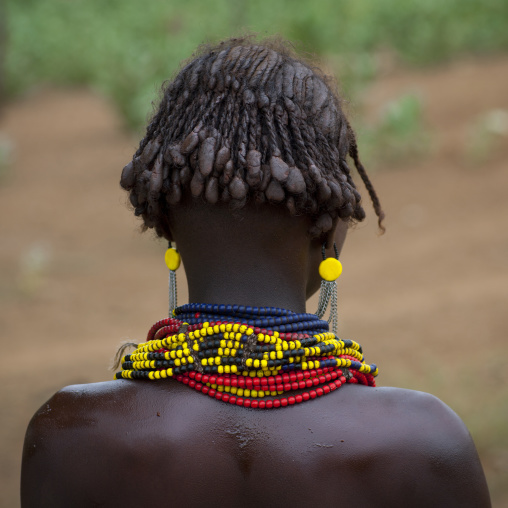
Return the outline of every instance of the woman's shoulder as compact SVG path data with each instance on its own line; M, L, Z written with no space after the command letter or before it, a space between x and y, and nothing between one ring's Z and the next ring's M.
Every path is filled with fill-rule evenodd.
M421 429L423 425L430 428L437 426L444 426L453 429L454 433L459 429L465 429L463 422L451 408L437 397L429 393L415 390L393 387L372 387L354 386L350 394L350 404L356 404L364 412L375 412L377 416L377 421L386 420L391 421L398 420L405 423L409 430Z
M21 482L21 499L23 507L92 506L97 501L94 496L104 496L110 489L101 487L101 478L112 477L118 483L121 475L116 476L114 471L119 471L118 457L125 462L127 456L135 460L143 455L139 450L138 431L149 429L149 419L141 393L151 393L151 386L120 380L67 386L57 392L35 412L27 428L23 450ZM104 506L115 506L113 502L107 501ZM139 451L135 452L134 442ZM99 490L92 492L99 485Z
M400 504L415 506L464 506L486 507L490 506L488 487L475 445L466 426L459 416L446 404L438 398L428 393L413 390L389 387L365 387L355 386L350 390L344 390L342 402L338 397L334 402L336 414L342 418L337 423L336 433L341 436L341 458L349 462L351 470L364 468L377 486L378 504L384 506L393 506L393 492L406 498L407 502ZM329 422L334 417L327 412Z
M362 444L371 449L403 449L414 452L417 447L421 453L437 455L445 454L453 448L456 452L463 444L466 448L472 444L469 431L459 416L446 404L438 398L426 392L392 387L369 387L354 385L348 385L338 390L331 398L323 397L319 400L319 408L314 408L309 405L305 409L316 422L323 422L323 432L327 430L331 421L338 422L337 436L342 428L347 430L348 435L357 439L358 445Z
M146 405L160 397L160 388L153 383L143 382L134 382L123 380L116 380L93 383L70 385L63 388L58 391L36 411L29 424L27 432L27 439L32 435L49 434L64 430L85 432L106 431L110 421L114 426L131 418L135 418L144 410ZM165 388L165 392L171 392L177 383L168 383Z
M123 413L124 402L132 397L132 387L126 383L113 381L67 386L58 391L37 410L29 422L25 437L23 453L23 466L32 462L46 459L51 460L52 455L59 455L61 446L68 446L69 442L62 444L62 435L70 439L76 446L76 437L103 431L106 423L115 419L111 417L116 412Z
M176 382L164 383L114 381L102 383L69 386L56 393L34 416L28 428L23 459L22 492L29 507L29 497L36 500L42 491L54 492L55 498L46 497L49 506L58 506L57 497L68 500L89 490L87 486L96 485L107 472L115 485L129 488L125 471L133 471L133 477L140 478L166 470L165 482L169 485L175 480L173 457L182 457L178 465L192 476L207 478L207 462L194 460L205 454L216 470L234 486L241 485L244 492L250 492L249 479L231 465L239 463L270 478L284 469L288 477L298 477L302 470L322 471L312 479L321 493L334 496L347 491L357 499L357 506L383 505L390 506L427 506L431 505L489 506L488 490L475 447L463 422L448 406L430 394L397 388L376 388L348 385L329 395L299 405L277 410L251 410L218 402ZM293 487L289 495L294 496L295 506L303 506L309 489ZM117 475L111 471L124 471Z
M434 441L439 436L449 435L449 439L467 439L469 434L463 422L453 410L438 398L425 392L393 387L370 387L347 385L333 394L284 410L261 411L257 410L248 411L253 415L272 415L283 422L291 411L292 417L288 419L288 424L294 424L294 415L298 413L297 423L308 412L314 417L317 411L323 421L340 417L343 425L360 429L364 426L375 426L378 432L386 433L385 440L393 433L400 443L401 436L418 433L421 440L425 437ZM155 383L119 380L66 386L54 394L34 415L28 429L46 430L79 427L96 420L102 423L108 419L136 418L139 412L145 412L148 407L157 407L171 417L171 408L175 408L184 403L187 409L197 403L203 412L213 413L216 407L236 413L239 408L221 403L197 393L176 382ZM185 417L180 408L173 416Z
M464 468L474 465L475 472L483 476L476 449L467 427L458 415L446 404L434 395L425 392L391 387L355 387L349 392L348 412L354 412L351 418L345 417L348 421L348 425L357 440L358 447L364 447L367 453L391 460L395 457L404 458L398 462L402 465L407 459L407 466L419 462L436 470L440 469L444 472L448 468L462 475ZM343 409L336 409L343 415Z
M470 443L471 439L467 428L458 415L447 405L435 396L425 392L393 387L369 387L348 385L333 393L310 402L278 410L248 410L249 418L262 424L283 429L288 428L304 427L311 421L316 432L328 432L330 421L340 421L340 428L364 442L367 435L372 436L372 445L393 448L420 446L429 450L444 451L454 447L456 451L461 443ZM227 413L233 422L239 413L244 414L247 410L216 401L200 394L179 383L171 381L163 383L137 382L120 380L67 386L55 393L34 415L28 427L27 435L74 429L84 432L107 431L109 421L115 426L124 424L132 427L140 419L146 421L147 415L161 417L171 420L175 419L192 420L194 416L208 414L208 424L213 426L215 413L221 417Z
M27 437L34 432L50 432L54 429L60 429L76 427L83 425L83 419L88 421L99 416L104 411L110 412L115 406L115 402L129 396L129 387L126 383L110 381L96 383L69 385L59 390L35 412L28 426Z
M181 421L185 422L189 432L193 432L193 423L206 415L208 427L219 426L225 414L232 423L248 414L248 420L264 427L271 433L291 434L295 439L302 435L302 444L306 441L300 430L310 428L315 436L339 444L342 433L347 434L348 440L356 455L361 450L381 456L383 449L392 453L396 450L406 455L412 455L416 458L432 457L439 461L441 456L447 460L475 451L468 429L457 414L437 397L425 392L391 387L369 387L348 385L327 396L285 409L267 410L247 410L216 401L176 382L154 383L119 380L115 381L68 386L55 393L34 415L27 429L27 441L43 438L46 442L63 430L70 434L85 436L97 433L117 435L120 429L128 428L131 436L150 425L157 429L160 421L172 426Z
M418 447L436 457L441 454L446 456L454 448L454 456L460 447L474 448L469 431L464 423L454 410L437 397L429 393L413 390L390 387L377 387L370 390L362 390L362 403L364 412L370 410L386 440L393 446L399 447Z

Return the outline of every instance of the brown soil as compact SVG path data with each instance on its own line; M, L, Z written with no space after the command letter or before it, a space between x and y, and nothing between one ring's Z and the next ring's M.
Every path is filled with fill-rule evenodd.
M404 92L416 91L422 95L433 147L428 157L375 172L373 179L387 213L387 234L378 238L373 217L352 231L343 254L344 273L340 281L341 335L358 340L381 371L379 382L433 392L456 410L471 429L487 473L495 506L508 506L508 377L502 354L508 351L508 261L507 136L478 131L479 117L494 109L508 110L508 57L463 62L435 70L396 73L377 82L366 94L367 109L374 119L382 104ZM119 172L135 149L135 141L122 131L117 115L105 101L86 90L40 90L7 107L0 121L0 144L9 141L13 148L12 162L0 171L0 281L0 339L5 353L1 371L0 460L0 505L17 507L20 460L24 431L31 415L53 392L64 385L109 379L108 362L121 339L141 340L151 323L166 314L166 270L162 259L164 246L149 235L140 235L118 184ZM480 150L471 150L471 132L474 128L483 138ZM179 274L181 301L186 301L183 274Z

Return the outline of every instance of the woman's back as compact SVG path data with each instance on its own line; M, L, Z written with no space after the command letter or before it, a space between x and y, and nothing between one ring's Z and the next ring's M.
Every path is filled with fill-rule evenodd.
M25 445L23 472L23 506L73 507L86 506L281 506L342 506L348 503L358 506L440 506L481 507L490 505L485 478L469 433L455 413L433 396L409 390L348 385L326 396L302 404L275 410L255 410L218 402L172 380L161 383L119 381L68 387L58 393L36 414L29 428Z
M174 277L178 256L170 250L170 319L158 322L135 352L126 356L114 382L69 387L58 393L36 414L28 429L23 458L22 507L137 506L346 506L489 506L489 496L477 453L464 425L449 408L430 395L401 389L373 387L377 366L365 364L360 345L336 336L336 279L340 274L338 258L350 223L366 216L346 158L350 156L370 195L380 225L384 216L377 195L360 161L354 133L328 80L312 67L294 58L288 49L232 40L197 55L164 90L163 98L132 161L123 169L121 181L137 216L168 241L175 241L184 263L192 306L176 307ZM306 300L322 286L317 315L306 314ZM331 303L330 320L323 321L327 302ZM203 396L192 386L220 399ZM333 270L320 270L330 261Z

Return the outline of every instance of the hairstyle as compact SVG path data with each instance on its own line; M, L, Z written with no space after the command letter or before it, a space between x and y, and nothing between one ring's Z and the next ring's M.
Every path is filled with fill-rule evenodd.
M369 193L381 228L384 215L375 191L360 161L355 135L341 107L341 99L329 79L316 68L296 57L287 44L271 40L257 43L248 38L226 40L215 46L202 47L182 69L173 81L163 85L161 101L131 162L124 167L120 185L130 192L130 201L137 215L143 218L145 228L154 228L158 236L167 236L167 219L171 205L176 205L187 192L212 204L222 201L234 209L242 208L248 200L285 205L292 215L309 215L313 221L311 236L318 236L332 229L334 219L361 221L365 216L346 158L351 157Z

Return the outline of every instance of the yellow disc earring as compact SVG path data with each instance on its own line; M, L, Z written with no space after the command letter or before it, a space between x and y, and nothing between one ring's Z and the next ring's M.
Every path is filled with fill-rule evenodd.
M173 248L171 242L168 242L168 248L165 254L165 261L167 266L169 270L169 317L173 317L173 312L177 305L177 294L176 275L176 271L179 267L181 263L181 257L179 253L176 248Z
M322 278L321 286L319 296L318 307L316 314L321 320L324 316L330 304L330 312L328 320L332 333L337 334L337 326L338 322L337 311L337 285L336 281L342 272L342 265L338 258L338 250L336 244L334 243L335 258L331 257L326 258L325 249L325 243L322 247L322 254L323 260L320 264L319 269L319 273Z

